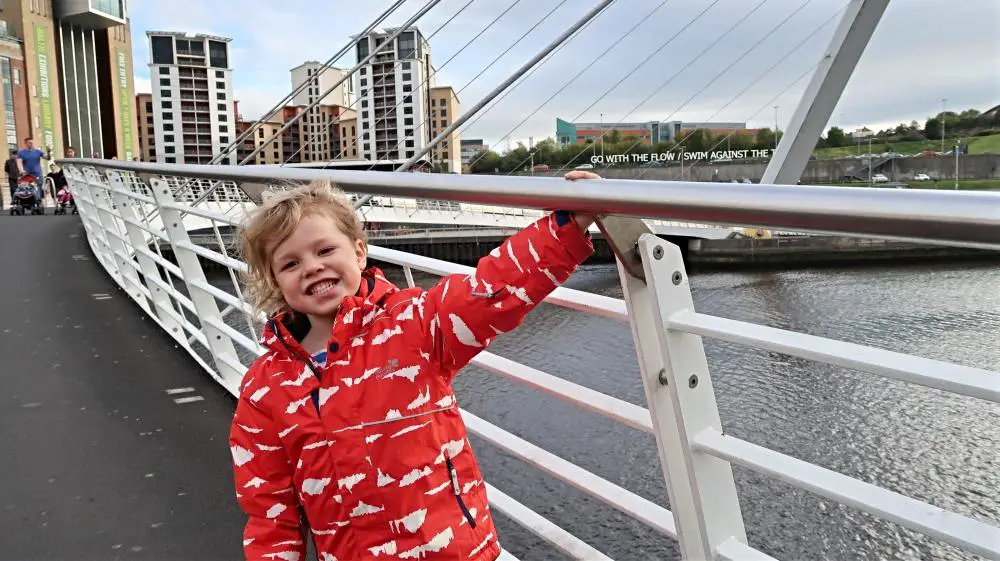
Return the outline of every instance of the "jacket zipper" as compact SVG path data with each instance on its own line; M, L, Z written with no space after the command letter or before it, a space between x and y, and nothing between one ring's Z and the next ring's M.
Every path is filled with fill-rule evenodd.
M471 528L476 529L476 522L474 518L464 502L461 495L461 490L458 479L458 476L451 459L449 455L445 454L445 460L452 486L452 488L458 504Z
M271 319L269 322L272 331L290 356L304 361L316 377L318 381L322 382L322 375L316 368L311 358L312 357L304 358L296 354L292 348L285 342L281 333L278 329L275 320ZM319 390L315 389L310 393L311 400L318 415L320 414L319 397Z

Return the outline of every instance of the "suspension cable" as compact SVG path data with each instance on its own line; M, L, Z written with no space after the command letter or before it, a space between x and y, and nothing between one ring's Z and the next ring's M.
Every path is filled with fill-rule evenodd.
M662 0L653 10L649 12L592 61L590 65L585 66L574 76L529 114L498 140L498 143L508 138L521 126L570 85L585 72L591 68L593 64L600 60L612 50L641 25L647 21L658 11L672 0ZM477 157L468 164L470 168L482 158L485 156L486 152L481 152ZM482 117L486 112L484 112L478 116L476 120L466 126L463 132Z
M441 31L471 5L476 0L469 0L468 2L425 39L429 41ZM281 165L282 167L286 165L300 153L306 147L304 142L301 147L288 157ZM351 109L361 101L359 96L345 109ZM400 67L406 61L402 60L397 60L393 67L393 71ZM329 131L334 125L338 126L341 120L339 117L327 127ZM373 128L386 119L388 117L384 117L378 120L373 124ZM430 72L421 84L425 83L430 77ZM326 169L331 163L327 162L322 169ZM352 146L357 146L356 137Z
M427 4L398 28L382 43L377 45L367 57L360 61L343 77L319 96L316 101L307 106L302 112L297 114L272 135L265 139L263 143L242 160L238 165L244 165L252 159L274 140L279 137L309 111L315 107L328 95L361 68L366 65L386 48L391 47L397 37L410 27L424 15L437 5L442 0L428 0ZM193 202L191 206L195 206L210 196L223 182L219 181L215 183Z
M559 8L569 0L562 0L559 4L541 18L538 22L522 35L502 53L496 57L478 74L466 83L456 94L460 93L481 76L487 70L491 67L528 35L546 20ZM408 139L412 136L406 136L388 151L391 152L397 150ZM421 129L431 121L432 116L428 115L415 130ZM372 166L366 171L370 171L377 165L373 162Z
M460 127L470 118L490 102L533 67L550 55L561 44L575 35L591 21L604 11L615 0L603 0L593 8L550 43L494 89L457 120L447 127L418 152L395 170L397 172L405 171ZM373 197L367 194L354 204L355 209L359 208Z
M802 10L814 1L812 0L807 0L793 11L756 42L742 53L741 55L724 68L707 83L684 102L683 104L661 120L661 122L669 121L674 116L713 84L734 66L746 57ZM627 153L643 142L641 138L626 148L624 152ZM683 140L686 142L690 135Z
M819 31L837 18L847 7L844 6L808 35L797 45L749 86L739 93L737 97L754 85L768 73L795 52L803 45L811 39L814 38ZM822 62L821 60L813 65L751 115L745 121L749 121L780 97L810 73L815 71ZM740 129L732 128L728 134L709 148L708 152L712 152L728 139ZM637 179L641 179L648 170L643 170ZM695 162L688 168L691 169L701 164ZM731 104L735 98L725 105Z
M321 65L320 70L294 89L256 121L245 131L224 148L222 152L211 160L209 164L215 164L238 147L243 140L252 135L258 126L264 123L266 119L280 110L292 99L308 87L319 84L319 76L328 70L338 60L354 47L354 42L350 42L334 55ZM403 4L406 0L397 0L362 32L362 35L366 35L389 17Z
M731 26L685 65L657 87L648 95L627 112L617 123L612 124L612 131L616 125L621 125L629 116L641 107L655 95L671 83L682 73L700 59L770 0L763 0ZM701 17L718 2L713 2L693 20L672 37L671 41ZM585 147L556 172L564 170L589 149ZM585 112L591 108L611 90L608 91L574 118L573 120L579 119ZM514 169L518 169L531 158L529 157L521 161ZM602 143L608 133L603 131L598 138ZM619 83L630 75L626 75Z

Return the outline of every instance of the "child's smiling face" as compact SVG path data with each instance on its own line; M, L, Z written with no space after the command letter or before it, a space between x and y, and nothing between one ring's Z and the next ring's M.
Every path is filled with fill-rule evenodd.
M290 308L311 318L333 319L345 297L356 294L360 286L362 272L366 264L366 249L362 240L353 240L341 231L335 219L323 214L310 214L303 217L291 235L274 248L271 257L271 267L278 285L287 304Z

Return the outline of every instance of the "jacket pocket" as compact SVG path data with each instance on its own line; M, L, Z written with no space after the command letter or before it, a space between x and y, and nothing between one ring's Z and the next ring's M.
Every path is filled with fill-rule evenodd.
M447 468L453 492L459 507L471 528L476 528L476 523L475 519L462 498L461 489L459 482L458 475L450 456L446 453L445 458Z

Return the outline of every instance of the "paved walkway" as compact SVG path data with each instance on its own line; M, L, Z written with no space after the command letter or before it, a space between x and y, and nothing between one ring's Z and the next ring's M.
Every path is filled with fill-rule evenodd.
M92 257L79 216L0 216L0 303L0 523L0 560L208 560L241 559L241 531L244 519L235 502L227 437L234 401L123 294ZM202 396L204 400L178 404L175 397ZM166 390L191 387L195 391L169 396Z

